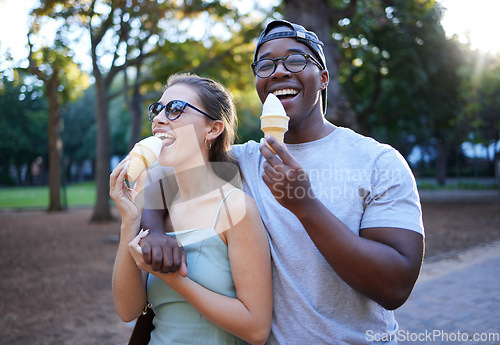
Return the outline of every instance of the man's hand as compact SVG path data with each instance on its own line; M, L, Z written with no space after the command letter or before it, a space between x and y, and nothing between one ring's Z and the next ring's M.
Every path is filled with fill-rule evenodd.
M288 209L296 215L303 211L303 205L311 199L315 199L307 173L284 146L280 145L274 137L267 135L265 143L261 143L259 149L266 160L263 165L264 171L262 178L265 183L269 188L272 194L281 205ZM270 150L266 143L275 149L276 155Z
M140 244L144 260L146 264L151 265L152 271L160 271L163 273L169 273L178 272L181 276L186 277L188 273L187 268L186 255L182 246L175 238L162 232L151 232L146 236L141 239Z

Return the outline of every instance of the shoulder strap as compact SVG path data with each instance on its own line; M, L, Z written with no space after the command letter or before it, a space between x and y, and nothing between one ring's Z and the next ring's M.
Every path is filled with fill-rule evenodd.
M239 190L238 188L233 188L235 189L230 190L224 197L219 205L219 206L216 213L212 226L212 228L215 228L216 222L217 222L220 211L221 208L224 202L229 195L234 191Z

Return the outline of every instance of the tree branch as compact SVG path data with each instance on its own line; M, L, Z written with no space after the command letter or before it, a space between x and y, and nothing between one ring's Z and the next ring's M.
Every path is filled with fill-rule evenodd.
M39 79L45 83L48 83L49 78L40 70L33 57L33 45L31 42L30 38L31 34L31 30L30 30L27 35L28 44L29 48L28 59L29 63L28 70L35 74Z

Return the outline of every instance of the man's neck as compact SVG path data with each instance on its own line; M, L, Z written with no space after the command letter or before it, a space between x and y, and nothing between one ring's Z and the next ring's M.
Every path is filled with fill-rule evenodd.
M285 143L290 144L296 144L315 141L327 136L335 130L337 126L335 126L322 117L321 116L322 121L317 121L313 123L309 122L303 122L306 124L307 128L294 127L290 128L288 132L285 133L284 139Z

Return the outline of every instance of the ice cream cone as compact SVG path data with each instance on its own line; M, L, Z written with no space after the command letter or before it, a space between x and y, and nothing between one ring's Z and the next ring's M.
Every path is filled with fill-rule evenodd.
M162 140L156 137L152 136L142 140L136 144L133 148L130 153L130 162L128 167L126 179L129 181L135 181L139 176L145 169L149 169L158 158L162 145Z
M272 136L283 145L284 143L284 135L288 128L288 123L289 119L288 116L272 115L265 116L261 116L261 129L265 135L270 135Z
M287 116L283 106L279 100L274 94L270 93L266 99L264 103L261 118L261 129L265 135L272 135L282 146L284 143L284 135L288 128L289 117ZM273 152L275 151L271 149Z

